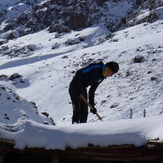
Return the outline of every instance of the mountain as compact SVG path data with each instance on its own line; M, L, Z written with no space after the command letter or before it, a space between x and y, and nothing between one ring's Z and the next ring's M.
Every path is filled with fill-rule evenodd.
M162 0L155 1L135 0L137 1L127 0L129 1L123 0L119 1L113 0L105 1L107 0L97 1L92 0L86 1L78 1L74 0L66 1L60 1L50 0L46 1L40 0L32 0L20 1L16 0L9 4L10 1L1 2L0 14L1 18L0 20L1 24L0 29L2 39L3 38L12 39L31 33L37 32L46 28L48 28L49 32L57 32L61 33L64 32L68 32L71 30L80 30L84 28L88 27L94 24L102 24L106 27L112 32L116 31L123 28L127 26L135 25L146 21L149 22L153 22L157 20L161 17L160 13L162 4Z
M146 0L139 1L123 0L119 1L115 0L109 1L54 1L20 1L16 0L9 3L10 1L0 2L1 20L0 28L1 34L0 57L0 71L1 97L1 105L3 109L1 112L1 138L14 138L17 147L23 148L27 145L31 147L36 146L43 147L64 149L67 144L74 147L82 146L81 142L73 143L73 138L78 134L85 141L84 146L90 141L97 145L108 145L128 143L132 143L136 145L142 145L150 139L158 138L162 140L161 128L156 125L162 123L163 102L162 101L163 96L162 67L163 59L162 55L163 49L162 39L163 31L163 4L161 0L156 1ZM103 122L99 122L96 116L90 113L88 119L88 124L71 125L72 109L70 98L68 92L69 84L74 75L75 71L93 62L97 62L102 61L105 63L109 61L115 61L119 63L120 67L120 71L112 77L105 80L97 89L95 99L97 108L99 115L103 118ZM106 140L106 128L110 139L115 138L112 142ZM98 143L88 137L93 133ZM53 135L58 135L55 139L60 140L58 144L53 139ZM72 140L65 138L68 133L72 136ZM52 118L57 126L51 126ZM40 144L36 141L39 135L41 138ZM123 133L125 140L121 142L122 136L118 136ZM105 139L101 140L99 134L104 135ZM33 137L33 141L28 139L27 135ZM132 139L125 139L126 135ZM133 135L138 139L133 140ZM85 136L80 135L83 131ZM9 125L9 129L4 126ZM14 129L14 134L10 128ZM151 126L146 125L150 122ZM42 132L43 136L40 135L40 131ZM63 141L64 137L67 141Z

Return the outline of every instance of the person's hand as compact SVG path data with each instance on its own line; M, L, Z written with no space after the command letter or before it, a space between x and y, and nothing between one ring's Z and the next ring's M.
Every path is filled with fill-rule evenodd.
M91 110L90 108L90 112L93 112L91 113L96 114L97 111L95 107L94 106Z

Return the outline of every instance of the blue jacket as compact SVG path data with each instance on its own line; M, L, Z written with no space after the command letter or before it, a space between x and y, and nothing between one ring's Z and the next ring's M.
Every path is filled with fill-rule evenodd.
M86 87L90 86L89 93L89 101L92 106L94 106L94 95L97 88L99 84L103 81L105 77L103 76L103 72L105 68L105 64L104 66L103 62L98 62L100 63L95 63L88 65L88 66L77 71L76 74L73 79L71 83L72 84L73 84L75 91L75 93L77 96L80 95L82 87L83 88L88 88Z

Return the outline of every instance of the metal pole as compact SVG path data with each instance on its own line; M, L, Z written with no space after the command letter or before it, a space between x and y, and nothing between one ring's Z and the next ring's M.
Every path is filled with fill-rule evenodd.
M146 116L146 109L144 109L144 114L143 112L144 119Z
M132 119L133 110L131 108L130 111L130 119Z

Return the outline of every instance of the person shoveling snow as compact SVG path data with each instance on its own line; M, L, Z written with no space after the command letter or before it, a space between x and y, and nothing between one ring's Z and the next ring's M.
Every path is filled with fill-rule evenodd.
M102 62L97 63L93 63L84 68L78 70L72 80L69 87L69 92L71 99L73 107L73 113L72 120L72 124L77 123L85 123L87 122L88 110L88 105L92 107L91 108L90 111L94 114L98 115L97 112L97 111L94 105L94 95L97 88L102 81L107 77L109 77L118 72L119 68L119 67L118 63L112 61L105 64ZM89 85L90 87L88 94L89 92L89 104L87 101L87 89L86 89ZM99 119L101 119L100 116Z

